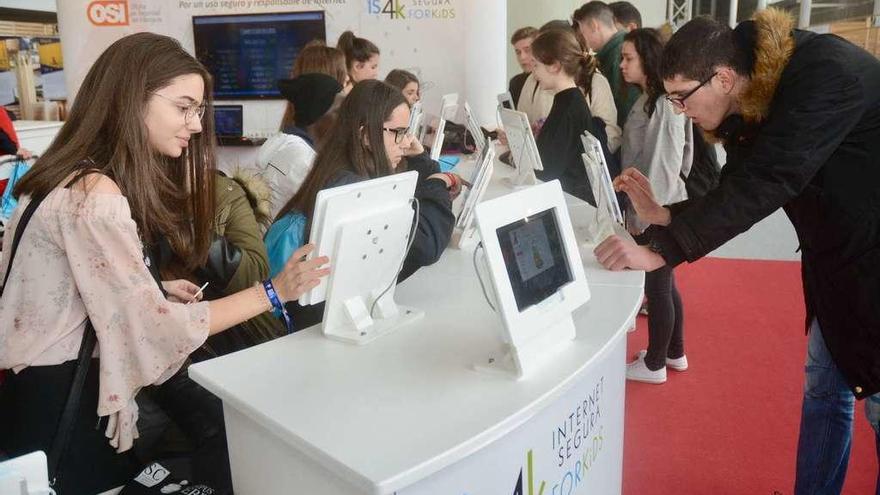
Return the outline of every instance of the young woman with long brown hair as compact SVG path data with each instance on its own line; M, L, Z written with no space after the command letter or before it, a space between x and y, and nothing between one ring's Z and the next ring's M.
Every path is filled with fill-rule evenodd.
M621 50L622 58L620 66L624 81L640 90L641 94L627 116L623 137L622 154L624 166L637 168L649 181L656 200L662 205L677 203L688 198L683 178L689 174L693 158L693 142L692 125L685 115L676 112L672 104L665 97L665 91L660 71L663 45L657 30L644 28L633 30L625 35ZM685 371L688 365L684 350L683 323L683 304L675 283L673 268L665 266L645 274L645 290L647 298L649 343L647 350L641 351L627 368L627 379L657 384L665 382L668 367L677 371ZM648 221L639 217L633 207L628 207L627 228L641 243L648 243L640 236L649 225Z
M178 370L189 354L212 335L300 296L327 273L326 258L304 263L297 260L311 249L298 250L275 278L219 300L184 304L196 300L197 286L185 281L159 282L157 263L149 253L160 238L167 238L176 257L190 270L204 264L213 235L214 201L213 167L214 159L210 77L204 68L172 38L141 32L121 39L109 47L92 66L76 97L69 118L48 150L15 188L20 203L8 227L0 275L7 277L0 302L0 369L10 370L0 392L0 450L12 456L37 450L52 451L80 351L93 335L97 343L82 390L81 405L74 413L69 444L53 475L58 493L97 493L122 483L137 469L127 454L137 436L137 393L141 388L164 381ZM12 248L24 212L34 212L21 234L14 260Z
M339 110L338 118L328 137L326 144L319 151L312 170L295 196L282 208L278 218L265 236L270 265L270 273L277 271L286 257L304 243L308 231L307 226L313 215L317 194L320 190L393 174L406 169L418 171L419 175L415 196L419 201L419 222L410 251L407 255L399 280L405 278L418 268L436 262L449 242L455 219L451 210L452 199L460 189L460 180L456 175L440 173L439 165L431 159L417 140L406 134L410 112L407 104L399 90L381 81L370 80L358 83L346 98ZM303 307L294 304L294 318L300 329L322 321L323 305Z

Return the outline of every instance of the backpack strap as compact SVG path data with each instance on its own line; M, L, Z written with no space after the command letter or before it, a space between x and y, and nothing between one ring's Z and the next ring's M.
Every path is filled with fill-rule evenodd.
M96 333L90 320L86 320L83 336L78 356L75 374L62 413L56 433L48 453L48 471L52 486L55 486L60 463L67 449L80 407L81 398L91 362L91 357L96 346Z
M75 375L64 406L57 430L48 454L48 470L52 485L55 485L58 467L69 442L70 436L74 426L91 358L96 345L96 334L91 322L87 320L77 360ZM45 195L32 198L19 220L15 231L3 284L0 288L1 297L11 272L15 255L25 229L37 209L45 198Z
M0 296L2 296L4 287L5 287L10 275L15 255L22 236L27 225L36 210L42 202L45 196L33 197L28 205L25 209L17 224L9 254L9 259L3 283L0 287Z

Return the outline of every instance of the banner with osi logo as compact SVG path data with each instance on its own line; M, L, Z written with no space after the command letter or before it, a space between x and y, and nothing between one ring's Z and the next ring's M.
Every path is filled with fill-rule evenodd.
M128 0L96 0L89 4L87 10L87 15L90 22L96 26L129 26L128 5Z

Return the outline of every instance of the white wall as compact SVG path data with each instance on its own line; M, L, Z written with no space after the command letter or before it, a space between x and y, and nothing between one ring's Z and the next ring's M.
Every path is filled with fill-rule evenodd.
M89 68L104 48L123 36L134 32L146 30L175 37L188 50L193 51L192 15L229 14L323 9L327 19L327 40L332 45L343 30L350 29L376 43L381 49L380 77L393 68L405 68L417 73L422 81L426 111L433 113L439 112L441 94L456 92L468 99L482 122L494 122L495 95L506 88L505 47L503 39L506 27L504 0L459 0L402 2L404 18L374 13L372 6L382 6L386 2L355 0L274 0L270 2L233 2L174 0L129 0L129 22L97 25L89 21L87 13L91 0L64 0L59 5L59 26L67 71L68 94L74 95ZM246 134L261 135L277 132L284 108L283 100L238 102L245 106L244 128ZM250 8L237 6L254 3ZM468 67L473 72L468 78Z
M538 28L543 24L551 20L559 19L570 20L572 12L588 0L507 0L508 10L507 57L508 78L520 72L514 53L509 44L510 37L515 30L521 27L530 26ZM665 22L666 10L666 0L629 0L639 10L645 27L658 27Z

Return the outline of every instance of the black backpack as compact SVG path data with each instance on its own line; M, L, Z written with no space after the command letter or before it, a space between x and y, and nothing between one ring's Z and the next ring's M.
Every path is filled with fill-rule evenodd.
M699 127L693 124L693 146L694 150L692 167L688 176L680 175L685 184L688 198L693 199L701 197L718 186L720 179L721 167L718 162L717 154L713 145L706 141Z

